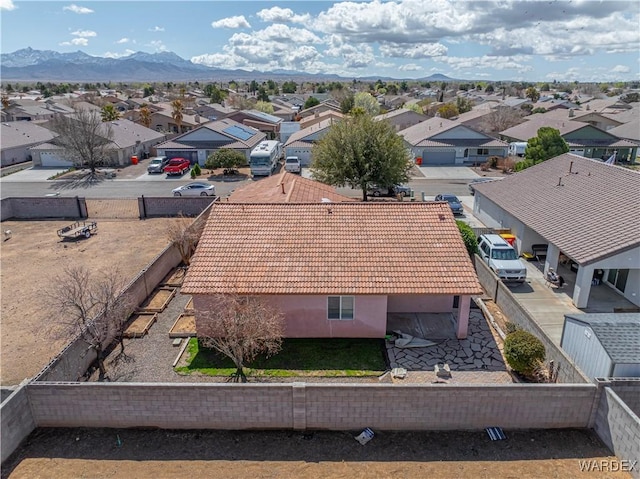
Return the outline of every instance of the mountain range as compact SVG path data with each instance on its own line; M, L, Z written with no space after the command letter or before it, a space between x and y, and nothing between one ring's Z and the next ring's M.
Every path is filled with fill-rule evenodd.
M125 57L115 58L92 56L81 51L62 53L50 50L36 50L29 47L10 53L1 53L0 58L0 65L2 69L2 80L33 82L97 82L116 81L121 82L188 81L202 80L215 81L246 80L264 81L268 79L302 81L316 80L343 81L347 79L333 74L310 74L302 72L285 71L265 72L214 68L194 63L184 59L172 52L149 53L137 52ZM441 74L436 74L420 80L425 81L452 81L453 79Z

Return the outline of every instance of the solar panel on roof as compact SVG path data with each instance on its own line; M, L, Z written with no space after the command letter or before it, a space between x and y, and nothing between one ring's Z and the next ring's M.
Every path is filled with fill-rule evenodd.
M247 140L252 137L255 133L255 131L250 130L238 125L233 125L222 130L223 132L241 140Z

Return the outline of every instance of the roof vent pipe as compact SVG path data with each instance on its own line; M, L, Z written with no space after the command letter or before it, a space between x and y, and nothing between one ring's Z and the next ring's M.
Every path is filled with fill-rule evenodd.
M573 161L571 161L570 164L569 173L572 173L572 169Z

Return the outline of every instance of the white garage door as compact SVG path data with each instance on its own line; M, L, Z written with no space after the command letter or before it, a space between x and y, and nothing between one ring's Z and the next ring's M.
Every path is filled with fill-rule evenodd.
M43 167L63 167L67 168L73 166L73 164L71 161L61 158L59 153L42 151L40 154L41 162Z
M287 156L297 156L300 160L301 166L306 167L310 166L311 160L311 148L287 148L285 154Z
M455 150L423 150L422 164L423 166L428 165L436 165L455 164L456 153Z

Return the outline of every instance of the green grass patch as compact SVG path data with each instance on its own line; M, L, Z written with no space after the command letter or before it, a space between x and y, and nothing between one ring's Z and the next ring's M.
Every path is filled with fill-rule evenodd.
M382 339L337 339L324 338L320 339L284 339L282 349L278 354L268 358L260 356L252 364L246 365L245 371L248 376L296 377L352 377L377 376L383 373L387 368L384 356L384 345ZM215 376L229 376L236 371L232 361L219 353L201 346L196 338L191 338L186 351L188 365L174 368L177 372L187 374L195 372Z

